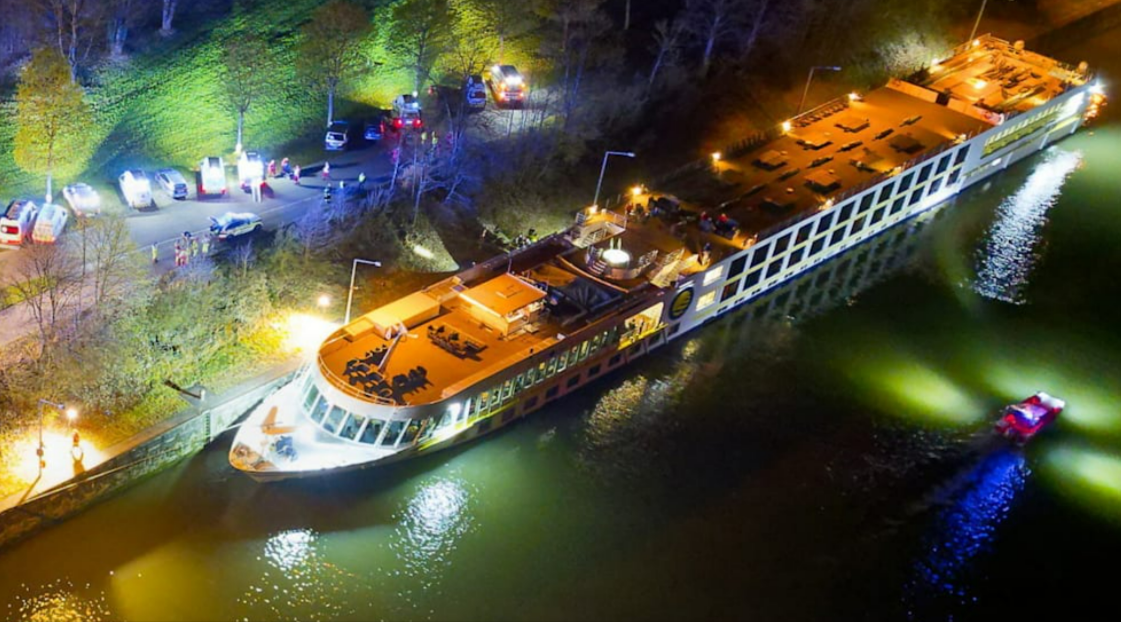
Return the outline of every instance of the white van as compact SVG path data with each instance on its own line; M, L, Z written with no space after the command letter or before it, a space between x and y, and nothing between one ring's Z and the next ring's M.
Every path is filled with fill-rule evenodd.
M225 174L224 163L221 157L212 156L204 158L201 162L200 166L198 195L225 195L227 191L226 172Z
M120 188L128 206L136 209L147 208L153 205L150 181L144 171L136 169L124 171L119 178Z
M0 248L19 248L30 236L32 226L38 209L34 202L27 200L17 200L10 202L0 218Z
M246 151L241 154L238 163L238 170L239 184L243 190L248 190L253 183L261 183L264 179L265 173L263 160L259 153L252 151Z
M55 243L67 224L69 213L63 206L55 204L45 204L38 211L31 234L32 241L37 244L51 244Z

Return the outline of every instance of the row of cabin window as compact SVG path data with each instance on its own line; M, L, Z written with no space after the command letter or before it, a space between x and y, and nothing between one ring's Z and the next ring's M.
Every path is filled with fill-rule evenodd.
M614 326L590 339L584 341L566 351L560 353L489 390L481 393L476 398L469 400L465 409L467 416L476 418L492 411L519 393L533 387L593 355L606 346L617 343L619 336L619 326Z
M851 208L853 204L848 204L841 210L836 228L831 229L833 217L829 212L816 223L819 234L808 247L800 244L810 235L809 230L816 226L813 222L805 224L798 230L796 245L788 254L780 257L791 237L790 233L776 241L772 260L763 268L751 272L740 281L731 280L743 271L747 258L746 254L734 260L730 266L729 279L721 292L720 301L725 302L741 291L746 291L764 279L780 274L784 268L788 269L819 254L827 247L835 246L864 229L878 224L887 216L894 216L921 200L923 196L933 194L941 188L944 179L948 185L957 182L961 169L955 167L948 177L938 176L927 186L918 186L910 194L896 197L890 206L885 204L878 206L866 220L863 216L871 201L861 201L861 209L854 220L847 222L846 208ZM703 295L698 299L697 310L703 310L715 303L716 290ZM766 248L756 250L751 267L759 265L762 261L756 262L754 257L767 257ZM942 159L948 162L952 154L948 154ZM964 148L959 153L966 153ZM926 167L933 166L933 162Z
M751 256L750 268L756 268L769 258L776 258L790 246L792 238L795 247L807 241L814 235L822 236L831 233L833 237L830 247L846 237L845 233L849 221L855 214L858 224L854 233L864 226L860 219L873 205L872 197L875 192L870 192L858 202L845 203L840 210L831 210L822 215L818 220L804 224L796 231L781 237L769 248L765 246L757 248ZM911 188L911 178L914 172L906 174L898 186L898 194L891 195L896 184L890 183L879 191L880 200L875 202L882 207L874 211L870 224L876 224L882 219L885 213L896 214L906 206L914 205L925 195L932 194L942 188L943 179L948 184L956 183L960 175L960 168L954 168L946 178L941 172L926 186L918 185L925 182L935 162L930 162L919 171L919 182L909 196L904 192ZM746 268L747 254L732 261L727 278L734 278ZM952 154L948 154L936 165L941 169L943 160L948 168ZM894 198L889 209L886 202ZM816 254L820 249L811 251L810 255ZM959 153L966 153L964 148Z
M426 420L394 420L389 422L348 412L337 405L330 404L324 395L319 392L312 379L312 375L308 374L305 381L302 405L305 413L324 431L345 440L391 448L412 443L430 422Z
M1060 106L1054 106L1049 109L1019 122L1015 124L1011 124L1000 132L985 140L982 156L987 156L1000 149L1036 131L1051 120L1060 110Z

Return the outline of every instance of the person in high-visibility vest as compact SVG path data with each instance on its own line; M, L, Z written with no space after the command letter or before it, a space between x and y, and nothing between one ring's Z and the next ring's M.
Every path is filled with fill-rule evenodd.
M209 253L209 249L211 240L209 232L203 235L202 244L202 254L206 257Z
M199 248L199 244L197 238L192 238L190 245L190 253L193 258L198 255Z
M154 242L151 246L151 255L152 263L154 264L158 263L158 246Z

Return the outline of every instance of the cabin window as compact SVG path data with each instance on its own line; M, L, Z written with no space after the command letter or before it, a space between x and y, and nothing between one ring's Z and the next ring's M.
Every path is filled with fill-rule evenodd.
M523 389L528 376L530 372L525 372L516 376L514 383L514 394L520 393Z
M488 409L489 405L490 391L483 391L477 399L475 411L474 413L476 416L483 413Z
M415 440L421 429L421 421L413 419L409 421L405 429L404 434L401 439L401 442L405 444L410 444Z
M756 271L747 275L743 280L743 290L747 291L746 290L754 286L759 282L761 271Z
M582 361L588 357L590 345L588 341L585 341L580 345L579 360Z
M862 217L855 220L852 225L850 235L855 234L863 229L866 219Z
M813 227L813 223L802 226L798 231L796 244L800 244L806 242L810 237L812 233Z
M723 277L723 265L719 265L714 268L706 272L703 278L703 285L707 286Z
M737 293L737 289L739 285L739 281L735 281L727 284L723 289L720 300L724 302Z
M904 205L905 197L899 197L893 202L889 213L893 215L901 211Z
M588 377L593 377L599 374L601 370L601 365L599 364L591 366L588 372Z
M893 181L886 184L879 192L877 203L883 203L887 201L891 195L894 188L894 181Z
M552 399L556 397L558 392L559 388L558 386L554 386L549 388L546 392L545 396L546 400Z
M328 432L333 434L338 430L343 418L347 414L345 410L335 405L330 411L330 413L323 422L323 428Z
M621 355L620 354L616 354L609 359L608 365L610 366L614 366L618 364L621 359Z
M360 442L368 444L375 444L384 424L383 420L375 419L369 419L365 428L363 429L359 439Z
M696 310L700 311L714 304L717 291L713 290L701 296L698 300Z
M948 167L952 156L949 153L939 160L937 168L935 174L938 175L942 174Z
M511 397L512 393L512 388L513 382L510 380L506 380L502 386L502 391L501 395L500 402L505 400Z
M742 255L731 262L728 277L728 278L732 278L742 273L745 267L747 258L746 255Z
M923 188L919 188L912 192L908 200L907 205L913 205L919 201L922 197L923 193Z
M841 208L838 223L843 223L847 221L851 216L853 211L853 203L849 202L851 203L847 203Z
M812 244L810 250L810 256L815 255L819 253L823 249L825 241L825 237L823 236L816 239Z
M955 165L962 164L965 160L967 156L968 151L968 147L963 147L958 150L955 159Z
M835 215L835 212L831 211L827 212L818 220L815 234L819 235L829 230L832 226Z
M352 414L348 414L338 436L353 440L358 433L363 422L363 418L357 415Z
M929 163L923 166L918 175L917 184L921 184L929 178L933 163Z
M556 373L557 369L557 360L554 355L548 362L547 366L546 375L548 377L552 377Z
M762 264L766 260L769 246L765 245L759 248L756 248L752 256L751 263L751 268Z
M566 383L566 389L570 389L574 387L579 383L580 377L579 375L575 375L568 379Z
M769 278L777 274L781 271L783 262L780 258L780 260L774 261L769 264L767 268L766 277Z
M905 175L900 183L899 188L899 192L902 193L908 190L911 185L911 181L913 177L914 173L913 172Z
M861 198L858 214L866 212L871 206L874 198L873 193L867 193Z
M788 234L781 236L775 243L775 246L772 255L777 255L783 252L788 248L791 236Z
M304 410L310 414L312 407L319 395L318 389L313 385L309 389L304 399Z
M881 221L887 208L881 207L874 211L871 217L870 224L875 224Z
M573 348L569 351L568 362L568 366L575 365L578 359L579 355L580 347L578 346Z
M805 248L798 248L791 252L787 262L787 266L793 266L800 262L802 258Z
M843 227L834 231L830 239L830 246L834 246L841 242L845 236L845 231Z
M321 397L316 403L311 413L312 420L317 423L321 423L327 413L329 406L325 398Z
M526 401L523 411L527 411L533 408L537 405L538 400L538 396L533 396Z
M381 446L395 446L399 437L404 429L407 421L401 420L397 420L391 422L384 436L381 441Z
M546 363L540 363L537 372L535 376L534 384L537 384L541 382L546 378L547 374Z
M960 175L961 170L960 168L954 170L950 175L948 179L948 184L955 184L958 179Z

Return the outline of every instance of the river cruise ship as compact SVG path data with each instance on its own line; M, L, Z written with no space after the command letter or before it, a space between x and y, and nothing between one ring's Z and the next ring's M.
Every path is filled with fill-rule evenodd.
M961 191L1075 131L1096 112L1104 97L1085 64L1070 66L990 35L962 44L928 67L870 92L828 102L706 160L681 168L650 189L638 188L615 201L614 209L594 205L578 213L572 228L469 269L354 319L331 334L293 380L264 400L238 429L229 457L234 467L261 481L314 476L366 468L437 451L487 434L662 346L698 326L774 290L876 236L934 208Z

